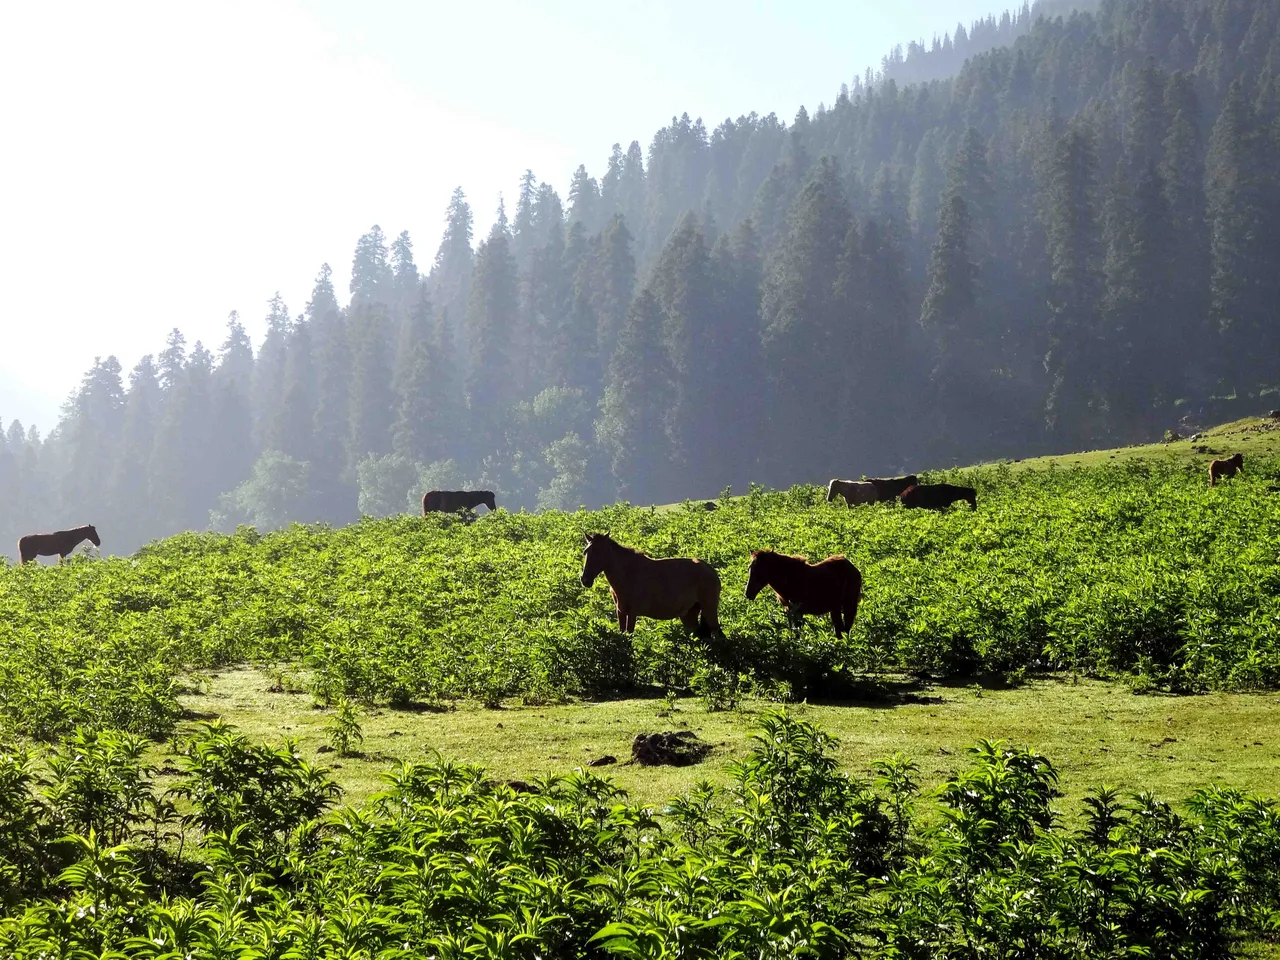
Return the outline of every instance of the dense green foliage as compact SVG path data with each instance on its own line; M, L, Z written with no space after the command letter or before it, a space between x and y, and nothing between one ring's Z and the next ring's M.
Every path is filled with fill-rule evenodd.
M642 144L616 145L601 176L578 167L566 200L528 171L512 206L486 228L458 189L433 263L420 271L411 238L374 227L357 241L346 303L323 266L303 311L271 299L257 350L236 314L216 352L173 331L162 352L126 372L113 356L94 364L47 437L11 422L0 437L0 541L93 521L116 554L181 530L354 519L405 511L430 487L484 486L511 508L666 502L757 482L775 486L1153 439L1185 416L1198 423L1264 410L1280 378L1274 306L1280 295L1280 7L1272 0L1108 0L1081 14L1054 0L1002 22L984 21L937 49L888 57L882 74L787 122L749 114L713 127L683 115ZM1230 397L1254 398L1247 411L1212 409Z
M898 669L945 678L1053 669L1131 675L1140 684L1175 688L1275 688L1280 682L1280 499L1268 490L1278 471L1275 462L1255 461L1246 474L1213 489L1191 468L1143 464L1014 474L1004 467L964 474L978 489L978 511L959 506L938 514L881 504L855 509L824 502L820 487L723 499L713 512L696 503L667 513L621 505L597 512L410 517L366 521L340 529L295 525L274 533L188 534L149 546L132 559L76 559L53 568L0 566L0 723L28 736L57 737L78 726L113 727L149 734L165 731L176 714L175 690L185 670L245 661L303 665L319 700L401 704L471 697L490 703L517 696L533 701L652 685L689 690L696 674L714 667L799 694L835 693L853 672ZM720 571L725 641L693 641L678 622L642 621L632 640L618 634L607 588L579 584L584 532L601 529L656 556L700 556ZM865 575L864 600L852 634L838 641L827 621L812 617L797 632L770 593L748 604L743 594L750 550L764 547L819 557L845 552Z
M163 794L129 737L80 735L54 752L42 772L22 750L0 749L0 952L8 957L181 958L503 958L672 957L1079 958L1218 958L1241 933L1274 931L1280 913L1280 813L1273 802L1223 789L1200 790L1181 815L1149 794L1125 800L1104 789L1089 796L1081 829L1064 829L1053 807L1058 775L1044 756L983 741L936 793L941 817L925 816L910 761L887 759L865 780L837 771L832 739L781 712L763 716L749 756L735 766L728 790L703 785L672 801L660 819L603 780L580 771L519 788L485 779L482 769L438 759L401 764L385 775L387 789L361 808L330 809L340 791L290 749L259 748L221 724L206 725L186 741L176 788ZM191 809L179 822L170 796Z

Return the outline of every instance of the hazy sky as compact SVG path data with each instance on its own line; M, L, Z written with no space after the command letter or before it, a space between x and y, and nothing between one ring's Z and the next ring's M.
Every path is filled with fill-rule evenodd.
M812 110L898 42L929 37L1006 6L993 0L789 0L661 0L649 3L487 0L454 3L297 0L24 3L0 2L0 417L52 428L60 405L96 356L115 353L127 372L143 353L158 351L174 325L216 351L230 310L238 310L257 343L268 298L280 289L293 313L301 311L321 262L330 262L343 298L356 239L375 222L391 237L408 228L420 266L432 261L450 191L461 184L476 211L478 235L489 227L500 191L512 198L525 167L564 191L578 162L599 177L613 142L647 144L657 128L682 112L703 117L709 128L728 116L775 111L789 123L801 103Z

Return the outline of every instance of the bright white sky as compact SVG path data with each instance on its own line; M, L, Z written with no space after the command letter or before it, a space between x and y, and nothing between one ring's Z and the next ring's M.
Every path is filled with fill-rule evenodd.
M1006 6L996 0L650 0L541 0L461 0L455 3L324 0L218 0L214 2L0 2L0 418L52 428L58 409L96 355L116 354L127 372L143 353L158 352L170 327L217 348L229 310L238 309L257 343L268 298L278 289L295 315L302 309L321 262L330 262L343 296L356 239L375 222L391 237L408 228L420 267L431 264L449 194L461 184L476 211L478 235L488 229L500 190L510 199L526 166L564 192L578 162L599 177L613 142L649 141L656 129L683 111L713 126L727 116L775 111L788 123L802 103L812 110L899 41L932 36Z

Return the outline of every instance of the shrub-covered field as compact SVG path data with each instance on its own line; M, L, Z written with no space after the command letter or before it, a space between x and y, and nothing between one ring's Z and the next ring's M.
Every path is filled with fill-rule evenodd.
M1209 490L1199 470L1139 463L1079 470L1018 473L992 468L962 475L980 489L977 513L958 505L945 513L825 504L818 487L726 499L710 513L695 505L667 512L621 506L598 512L485 515L469 523L454 517L402 517L333 529L296 526L274 534L187 535L154 544L131 559L76 559L56 567L0 567L0 717L14 732L48 739L83 724L154 734L167 730L177 711L174 695L184 670L247 661L308 669L316 696L398 704L459 698L540 700L647 685L686 689L697 678L751 676L760 686L795 695L838 692L849 673L895 669L941 677L1057 670L1129 675L1136 684L1186 690L1270 688L1280 684L1280 496L1271 491L1278 465L1254 461L1248 475ZM601 528L655 556L695 555L717 566L724 584L720 618L728 639L708 644L687 637L679 623L641 622L633 641L618 635L606 586L580 587L582 532ZM742 596L750 550L760 546L810 555L848 554L865 574L864 600L852 635L838 642L827 622L811 617L797 633L769 592L750 604Z
M53 751L42 774L22 752L0 751L0 955L17 958L370 958L813 957L938 958L1217 958L1244 936L1275 932L1280 915L1280 817L1274 804L1230 790L1201 789L1181 816L1154 796L1095 791L1080 829L1064 829L1055 815L1056 773L1049 759L984 741L936 794L940 817L924 817L912 764L890 757L859 779L837 771L831 741L814 727L782 714L767 714L728 790L697 786L656 816L599 778L581 772L525 786L487 781L481 769L439 759L398 766L386 774L385 791L360 808L333 809L340 791L292 750L256 746L221 724L207 724L184 744L176 788L161 794L135 736L106 733L76 735ZM185 858L175 857L176 833L186 828ZM179 822L173 801L189 811Z
M718 511L615 508L595 513L387 519L340 529L294 527L274 534L189 535L154 544L128 560L79 557L55 567L0 567L0 957L188 958L597 957L1213 957L1280 931L1280 814L1273 803L1221 785L1200 789L1176 811L1150 794L1090 793L1079 821L1060 820L1056 768L1040 754L981 742L953 774L927 774L901 755L855 777L838 771L832 742L813 726L784 714L766 714L752 750L732 767L728 788L697 786L659 811L637 805L610 783L581 772L514 786L443 758L391 766L383 794L343 808L341 788L293 746L265 746L220 723L184 728L162 760L145 740L174 734L181 690L203 684L201 669L252 662L334 706L324 730L341 751L360 744L360 702L401 707L464 698L534 702L645 687L695 691L709 706L729 704L747 688L771 698L840 693L853 675L892 670L948 678L1058 671L1121 676L1138 689L1248 689L1280 687L1280 511L1275 462L1251 461L1248 475L1210 491L1199 469L1141 463L1015 474L997 467L951 476L979 487L978 512L827 505L816 487L721 500ZM617 635L607 588L579 586L583 532L602 528L656 556L699 555L721 571L723 641L694 641L678 625L642 621L633 639ZM855 630L842 642L816 617L797 630L772 598L743 598L749 551L760 546L820 557L843 551L862 569L867 587Z

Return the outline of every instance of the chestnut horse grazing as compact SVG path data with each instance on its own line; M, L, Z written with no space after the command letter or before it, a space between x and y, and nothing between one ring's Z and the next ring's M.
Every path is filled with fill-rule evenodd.
M827 486L826 502L831 502L838 496L843 498L849 507L853 507L858 505L876 503L879 498L878 491L875 485L870 482L849 481L836 479L832 479Z
M446 491L432 490L423 497L423 515L433 512L455 512L462 509L474 509L480 505L486 505L490 511L496 510L495 494L490 491Z
M62 559L72 552L78 544L87 539L96 547L100 547L100 538L94 526L85 525L67 530L48 533L27 535L20 538L18 544L20 563L26 563L33 560L38 556L50 556L56 554Z
M699 560L686 558L654 559L637 550L619 544L606 533L589 533L585 535L584 565L580 579L583 586L588 588L602 572L611 588L620 630L624 633L634 633L636 617L643 616L663 620L679 618L695 636L719 635L718 608L721 586L719 575L713 567Z
M1209 467L1210 487L1215 486L1218 479L1233 477L1238 472L1243 472L1243 454L1237 453L1227 459L1215 459L1210 462Z
M976 510L976 492L973 488L941 483L939 484L917 484L903 491L900 497L903 507L912 508L943 509L958 501L968 502L972 510Z
M800 615L813 614L829 614L837 638L852 628L856 616L862 589L862 577L859 570L845 556L832 556L818 563L809 563L806 557L780 554L769 550L753 551L746 590L747 600L753 600L765 586L771 586L788 612Z

